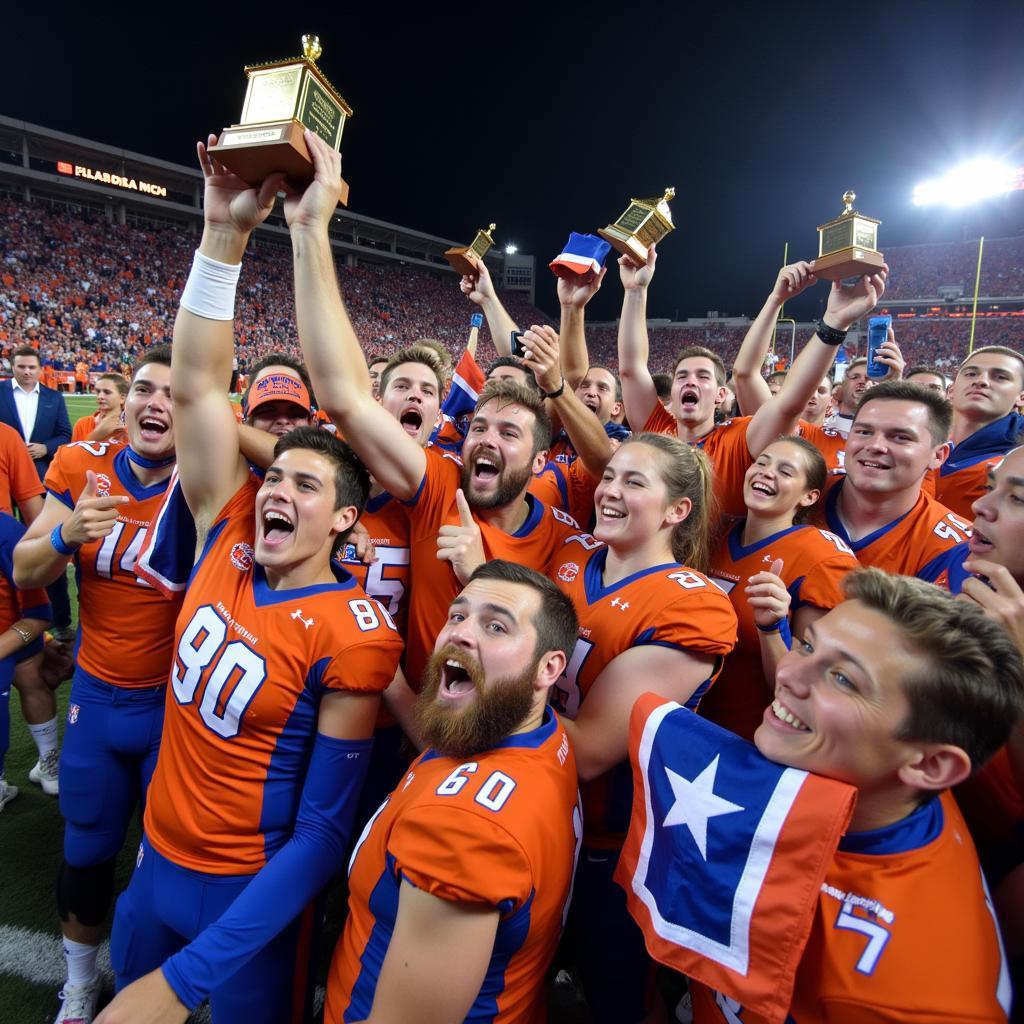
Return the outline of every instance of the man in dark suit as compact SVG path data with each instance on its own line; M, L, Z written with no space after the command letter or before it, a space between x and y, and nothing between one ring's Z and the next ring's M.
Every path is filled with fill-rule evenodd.
M17 430L26 443L27 449L42 480L58 447L71 440L71 426L63 397L57 390L40 385L41 362L37 351L28 344L15 349L11 357L13 378L8 382L0 383L0 420ZM74 638L70 628L71 617L66 575L47 588L53 610L54 634L57 639L66 640Z

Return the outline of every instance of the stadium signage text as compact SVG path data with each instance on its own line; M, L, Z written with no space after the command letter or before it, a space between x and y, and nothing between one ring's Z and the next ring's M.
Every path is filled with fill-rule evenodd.
M151 183L141 180L105 171L101 171L64 161L58 161L57 166L58 172L101 184L109 185L136 192L166 198L168 194L166 186Z

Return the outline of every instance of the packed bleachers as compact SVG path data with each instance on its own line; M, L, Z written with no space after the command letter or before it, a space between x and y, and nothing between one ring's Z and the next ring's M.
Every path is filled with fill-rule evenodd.
M21 342L39 340L43 361L69 371L81 360L97 370L121 368L149 344L169 340L178 299L198 238L198 230L114 225L102 217L7 199L0 200L0 358ZM400 344L425 336L439 339L457 358L465 341L471 305L460 295L455 277L402 267L338 266L350 317L368 354L389 354ZM291 256L288 247L263 243L247 255L239 295L239 360L242 371L271 350L295 350ZM886 299L934 298L943 285L973 281L976 242L894 248L886 253L893 270ZM908 363L955 365L966 355L970 328L968 318L897 317L896 334ZM711 323L650 328L651 368L669 371L674 353L691 343L711 347L730 365L745 334L745 325ZM1024 295L1024 237L986 241L981 293ZM975 344L1005 344L1024 349L1024 316L979 319ZM588 327L587 338L593 362L617 368L615 324ZM517 292L502 295L513 318L521 325L552 321ZM482 332L480 359L485 363L495 354L486 331ZM789 354L790 330L779 331L779 356ZM809 326L797 329L797 349L812 334Z
M888 300L937 299L943 287L961 288L964 296L973 296L978 256L978 240L970 240L962 242L905 246L886 249L885 258L891 269L887 296ZM979 289L979 295L989 297L1024 296L1024 237L985 239Z
M4 199L0 201L0 349L5 357L18 343L39 341L43 361L67 370L83 359L95 369L118 368L150 344L169 340L179 297L199 236L198 230L113 225L103 218ZM338 267L350 315L368 353L390 353L398 345L425 336L436 337L456 353L465 342L470 314L476 309L460 294L456 278L407 268ZM247 255L239 292L239 362L242 370L271 350L295 350L291 255L287 247L260 245ZM502 296L514 318L525 323L551 322L516 292ZM493 348L482 337L481 359L493 357Z

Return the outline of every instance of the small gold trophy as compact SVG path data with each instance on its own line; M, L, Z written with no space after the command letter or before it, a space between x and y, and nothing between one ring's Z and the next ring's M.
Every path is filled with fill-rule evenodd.
M852 191L845 191L842 197L845 208L839 217L817 228L819 235L819 255L812 263L813 272L819 277L835 281L865 274L874 274L884 266L884 257L877 249L877 227L881 222L857 212L852 207L857 195Z
M495 243L491 233L495 230L496 224L492 222L487 229L479 229L471 245L462 247L454 247L445 251L444 255L451 266L460 276L472 276L476 274L476 268L474 264L468 257L472 252L480 261Z
M353 116L352 109L327 79L315 62L323 52L318 36L302 35L303 56L244 67L248 84L240 123L224 129L216 146L209 148L221 162L250 185L257 186L273 172L286 172L288 184L302 189L314 176L313 164L303 137L303 130L308 127L338 151L346 118ZM343 179L342 205L347 205L349 189Z
M646 262L649 245L659 241L674 229L668 202L675 197L675 189L669 186L663 196L644 199L633 198L624 213L612 224L598 231L599 235L612 245L616 250L642 264Z

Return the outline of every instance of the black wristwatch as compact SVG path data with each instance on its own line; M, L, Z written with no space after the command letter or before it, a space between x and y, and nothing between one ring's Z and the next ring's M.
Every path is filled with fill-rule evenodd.
M818 323L816 333L822 342L828 345L837 346L845 340L849 330L841 330L831 327L821 318Z
M548 399L552 399L560 397L563 393L565 388L565 382L563 378L558 388L551 392L544 392L543 389L539 389L543 398Z

